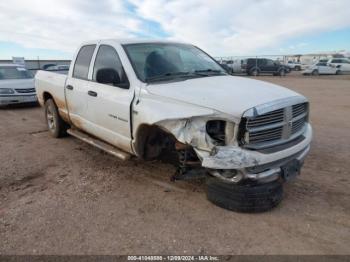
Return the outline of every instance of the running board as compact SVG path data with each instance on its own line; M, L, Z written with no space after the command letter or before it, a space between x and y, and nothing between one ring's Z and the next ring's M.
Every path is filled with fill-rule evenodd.
M67 133L89 144L106 152L122 160L126 160L130 159L131 155L130 154L119 149L113 146L98 139L92 137L87 134L76 129L71 128L67 130Z

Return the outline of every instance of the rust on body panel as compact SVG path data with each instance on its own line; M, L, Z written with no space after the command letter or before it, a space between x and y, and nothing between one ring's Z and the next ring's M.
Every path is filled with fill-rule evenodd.
M67 109L65 101L62 100L56 97L55 96L54 100L57 107L60 115L61 117L64 121L69 123L70 122L70 118L68 113L67 110Z

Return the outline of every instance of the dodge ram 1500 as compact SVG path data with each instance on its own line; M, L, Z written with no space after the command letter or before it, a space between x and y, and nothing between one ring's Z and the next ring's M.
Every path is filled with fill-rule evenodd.
M230 210L246 212L259 212L271 209L282 200L283 183L290 180L300 173L300 169L309 150L312 136L312 129L309 123L309 103L304 96L280 86L256 80L228 75L214 59L202 50L189 44L166 41L105 40L87 42L81 45L74 56L67 76L47 71L40 71L36 74L35 83L39 103L44 107L48 129L54 137L60 137L68 133L116 156L124 160L133 155L145 160L170 159L177 167L176 179L185 179L205 177L207 186L207 198L217 205Z

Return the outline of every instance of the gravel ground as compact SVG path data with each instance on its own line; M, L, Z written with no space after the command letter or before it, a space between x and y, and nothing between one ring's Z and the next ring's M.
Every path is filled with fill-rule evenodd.
M350 149L350 76L299 77L294 74L283 78L262 76L258 79L283 85L304 94L311 100L311 116L315 137L312 144L312 149L300 176L296 181L285 186L285 197L281 204L270 212L259 214L244 214L227 211L212 204L206 200L203 181L183 182L170 182L169 177L175 172L172 166L157 162L145 162L134 160L123 162L74 138L52 139L46 130L42 109L38 107L12 108L0 109L0 254L292 254L350 254L350 195L349 191Z

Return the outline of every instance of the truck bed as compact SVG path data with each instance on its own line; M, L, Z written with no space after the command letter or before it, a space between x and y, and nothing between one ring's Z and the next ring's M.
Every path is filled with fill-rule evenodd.
M35 79L35 83L37 95L39 103L43 106L44 102L44 96L47 95L54 97L54 100L59 110L61 117L67 120L68 117L65 96L65 86L67 75L55 72L43 71L39 70L36 74Z

